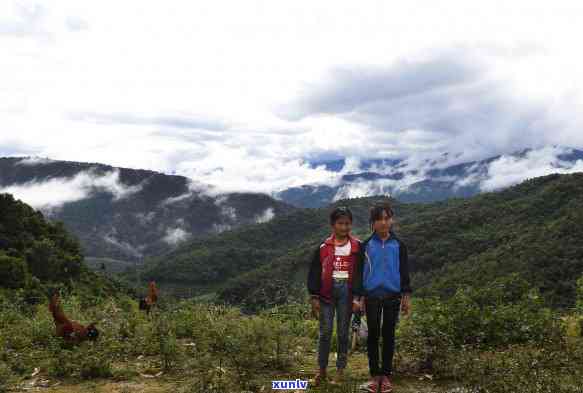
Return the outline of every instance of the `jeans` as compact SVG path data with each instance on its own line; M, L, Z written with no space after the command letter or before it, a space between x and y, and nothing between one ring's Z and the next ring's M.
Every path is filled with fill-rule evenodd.
M392 373L392 366L395 347L395 331L399 316L401 302L399 297L381 299L366 297L366 311L368 326L368 332L367 347L370 373L372 377L383 375L390 376ZM381 333L381 320L382 322L382 370L379 366L379 340Z
M349 291L347 281L334 281L332 291L332 299L331 303L327 303L320 300L320 305L319 324L320 324L318 348L318 361L320 369L327 369L332 336L334 318L335 312L337 317L337 355L336 367L343 370L347 364L347 355L349 343L349 331L352 308L349 302Z

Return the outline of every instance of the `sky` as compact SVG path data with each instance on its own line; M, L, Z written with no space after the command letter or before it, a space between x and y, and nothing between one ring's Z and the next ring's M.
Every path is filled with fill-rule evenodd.
M579 45L583 27L579 21L583 3L571 1L406 1L168 1L0 1L0 156L36 156L59 160L93 162L179 174L226 191L270 192L309 183L326 183L335 174L311 163L346 157L353 169L363 160L375 158L402 158L414 164L450 152L450 164L553 145L582 148L583 60Z

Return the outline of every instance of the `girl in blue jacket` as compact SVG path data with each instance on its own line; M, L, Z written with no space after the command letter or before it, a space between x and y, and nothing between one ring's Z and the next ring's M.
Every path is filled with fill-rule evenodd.
M363 255L357 267L353 288L354 295L363 297L361 306L365 309L369 329L367 345L370 375L372 379L366 384L366 389L371 392L377 392L380 386L381 393L392 393L392 367L395 344L395 331L398 320L399 312L408 315L410 311L410 295L412 291L410 283L407 248L392 230L394 213L389 203L381 203L372 207L370 211L370 223L373 233L368 239L364 241L361 248ZM379 340L381 333L383 338L382 357L382 365L379 367Z

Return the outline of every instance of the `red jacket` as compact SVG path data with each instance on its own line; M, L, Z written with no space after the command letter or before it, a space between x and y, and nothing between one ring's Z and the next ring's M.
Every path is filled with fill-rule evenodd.
M311 295L318 296L324 302L330 303L332 299L332 294L333 280L332 276L333 270L333 263L335 255L335 244L334 246L335 235L333 234L325 240L314 253L308 276L308 290ZM348 258L349 264L349 271L348 286L350 297L349 301L352 302L352 283L354 274L358 261L361 244L360 240L350 235L349 240L351 243L351 252Z

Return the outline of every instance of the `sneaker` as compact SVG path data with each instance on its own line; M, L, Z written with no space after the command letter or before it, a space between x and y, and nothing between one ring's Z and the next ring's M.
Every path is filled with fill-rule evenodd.
M378 391L379 385L379 381L378 377L373 377L370 381L362 385L361 384L361 389L367 392L372 393L377 393Z
M393 391L393 386L389 377L388 376L384 376L382 377L381 386L381 393L392 393Z

